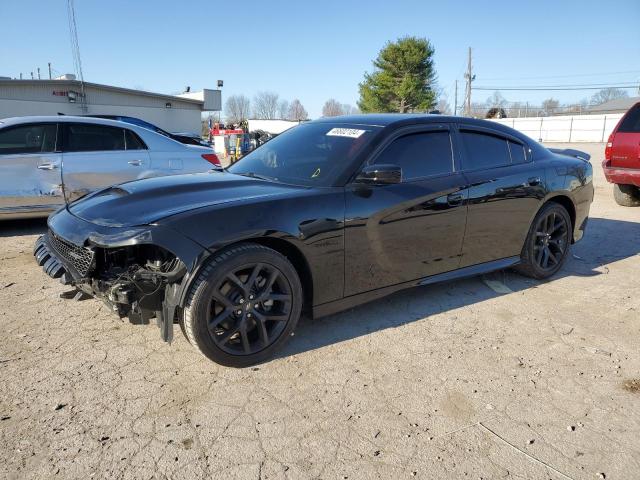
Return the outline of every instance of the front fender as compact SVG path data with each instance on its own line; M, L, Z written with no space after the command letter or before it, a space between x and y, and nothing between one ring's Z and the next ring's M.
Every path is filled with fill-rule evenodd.
M242 242L276 240L279 245L294 247L303 257L308 266L313 286L313 305L341 298L344 292L344 192L342 188L321 189L311 189L293 197L269 199L256 202L236 203L202 208L171 217L161 222L204 247L198 256L196 264L189 270L183 281L180 294L180 305L183 305L190 286L209 257L224 248Z

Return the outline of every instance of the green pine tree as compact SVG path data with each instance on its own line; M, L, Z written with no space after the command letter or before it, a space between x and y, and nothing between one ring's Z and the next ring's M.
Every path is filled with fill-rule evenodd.
M360 98L358 105L362 112L397 112L401 113L427 111L433 108L436 103L435 81L436 77L433 58L435 50L427 39L408 36L395 41L387 43L373 63L375 68L374 73L365 73L365 80L359 84Z

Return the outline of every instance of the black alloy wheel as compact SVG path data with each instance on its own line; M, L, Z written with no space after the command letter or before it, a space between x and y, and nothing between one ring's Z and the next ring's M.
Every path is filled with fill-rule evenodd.
M226 366L241 367L249 366L268 359L291 335L301 315L303 294L300 280L296 270L285 256L265 246L249 243L243 243L218 252L200 272L190 288L181 322L185 334L190 343L209 359Z
M568 226L566 220L563 216L552 210L546 215L539 219L536 226L534 249L534 255L537 265L544 270L550 270L555 268L563 259L568 245Z
M572 221L566 209L561 204L554 202L548 202L540 210L534 219L531 226L521 254L521 263L515 268L521 273L532 278L543 279L555 274L561 267L567 257L572 237Z
M228 272L216 288L211 298L210 317L208 327L213 340L220 349L230 354L239 355L250 355L269 346L282 333L291 314L292 307L291 303L292 297L290 285L278 267L264 263L251 263Z

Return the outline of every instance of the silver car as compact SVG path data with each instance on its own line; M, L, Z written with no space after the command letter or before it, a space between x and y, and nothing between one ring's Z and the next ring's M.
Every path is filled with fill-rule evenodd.
M135 125L104 119L69 116L42 116L0 119L0 219L46 216L61 206L99 188L141 178L200 172L219 167L219 162L212 148L183 144L152 131Z

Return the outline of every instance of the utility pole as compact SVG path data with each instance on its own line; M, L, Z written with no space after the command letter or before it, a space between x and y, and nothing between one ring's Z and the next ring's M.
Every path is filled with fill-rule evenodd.
M468 49L468 62L467 71L465 74L466 83L465 102L466 115L471 117L471 101L472 81L475 80L475 75L472 74L472 51L470 46Z
M52 77L51 62L48 62L48 68L49 78L51 81Z
M40 67L37 67L37 74L39 81L41 78L40 71Z
M454 116L457 115L458 94L458 81L456 78L455 83L455 94L454 109L454 113L453 111Z

